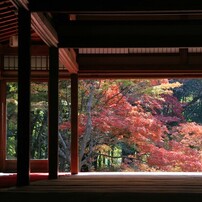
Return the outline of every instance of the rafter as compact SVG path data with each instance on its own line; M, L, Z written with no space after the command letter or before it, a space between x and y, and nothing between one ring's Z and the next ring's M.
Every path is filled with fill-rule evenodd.
M10 27L15 26L17 27L17 22L11 22L13 23L6 24L6 23L3 25L1 25L2 30L4 28L8 28L6 27L10 28L8 27L12 26Z
M1 32L4 32L8 30L16 30L17 31L18 26L16 25L11 25L13 26L5 27L1 27Z
M13 19L17 19L16 15L14 13L12 14L1 16L0 20L1 18L1 21L5 22L4 21L9 18Z
M0 37L0 42L2 42L8 40L10 40L8 39L16 33L10 33L5 35L4 35Z
M4 36L8 36L10 33L12 35L17 33L17 30L9 30L11 31L6 31L2 33L0 33L0 37Z
M1 21L0 19L0 25L7 25L7 23L14 22L14 20L17 24L17 18L10 18L6 20L5 19Z

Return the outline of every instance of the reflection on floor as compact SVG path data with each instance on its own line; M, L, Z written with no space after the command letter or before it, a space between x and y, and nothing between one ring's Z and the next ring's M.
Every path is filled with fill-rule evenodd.
M111 201L122 202L138 202L147 201L151 202L155 201L164 202L182 201L197 202L202 201L202 173L161 173L156 173L80 173L77 175L71 175L68 173L64 173L63 175L59 175L58 179L54 180L43 179L31 182L29 186L19 187L12 187L4 189L0 189L0 198L10 202L14 201L16 202L16 197L20 201L38 202L42 201L44 202L48 198L56 202L68 200L68 201L104 202Z

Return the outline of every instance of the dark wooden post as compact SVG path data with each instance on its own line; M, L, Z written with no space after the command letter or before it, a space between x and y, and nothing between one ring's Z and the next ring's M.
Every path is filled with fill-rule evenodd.
M71 74L71 174L78 174L79 170L79 162L78 145L78 75L76 74Z
M4 162L3 155L5 148L4 144L3 144L4 142L4 138L5 140L3 133L3 129L4 127L2 123L3 121L3 107L2 92L2 87L1 74L0 76L0 172L4 171L3 170L3 166L4 168L3 164ZM1 73L1 69L0 70L0 75ZM1 68L1 65L0 67Z
M6 122L5 111L6 95L6 88L5 81L1 80L0 80L0 171L3 172L4 172L5 165L6 151L6 126L5 128Z
M30 141L31 134L30 129L30 79L31 67L30 63L31 57L30 53L31 29L31 16L30 12L23 8L19 8L18 15L18 55L18 105L17 138L17 186L22 186L29 185L30 181Z
M49 83L48 87L49 97L49 126L48 124L49 132L49 151L48 155L49 165L49 179L57 179L58 175L58 87L59 61L59 57L58 48L54 47L50 47L49 50Z

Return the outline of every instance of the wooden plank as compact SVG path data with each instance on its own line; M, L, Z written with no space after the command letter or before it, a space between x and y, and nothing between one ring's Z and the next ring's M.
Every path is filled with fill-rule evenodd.
M18 104L17 137L17 186L22 186L29 185L30 181L29 177L30 169L30 139L31 135L30 126L30 83L31 61L30 63L31 57L30 50L31 32L30 34L31 26L31 18L30 14L26 9L20 8L18 12L19 33L18 36L19 41L18 52L18 91Z
M49 105L48 109L49 109L48 121L49 139L48 144L49 148L48 152L49 168L49 179L57 179L58 175L58 85L59 59L59 55L58 48L54 47L50 47L49 50L49 73L48 94L48 99Z
M133 172L135 173L115 173L111 174L107 173L100 173L96 174L86 173L83 175L82 173L78 175L62 176L55 180L45 180L33 182L28 186L18 189L13 189L8 192L13 193L61 193L72 193L77 194L86 193L90 194L99 193L109 193L113 194L126 193L162 193L177 194L181 193L186 194L198 194L202 194L202 178L201 174L193 173L179 173L179 175L175 173L150 173L140 174Z

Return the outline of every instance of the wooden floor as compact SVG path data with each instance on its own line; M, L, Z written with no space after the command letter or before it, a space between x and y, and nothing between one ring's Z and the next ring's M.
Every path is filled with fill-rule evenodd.
M161 202L168 201L172 202L175 201L189 201L191 202L198 201L202 202L202 174L194 173L183 174L161 173L140 173L136 174L132 173L109 173L105 174L101 173L80 173L82 174L74 175L61 176L56 180L47 180L32 182L30 186L20 187L13 187L0 190L0 199L6 201L12 202L13 201L46 201L47 198L57 202L62 201L89 201L87 202L114 201L118 202L121 201L161 201Z

